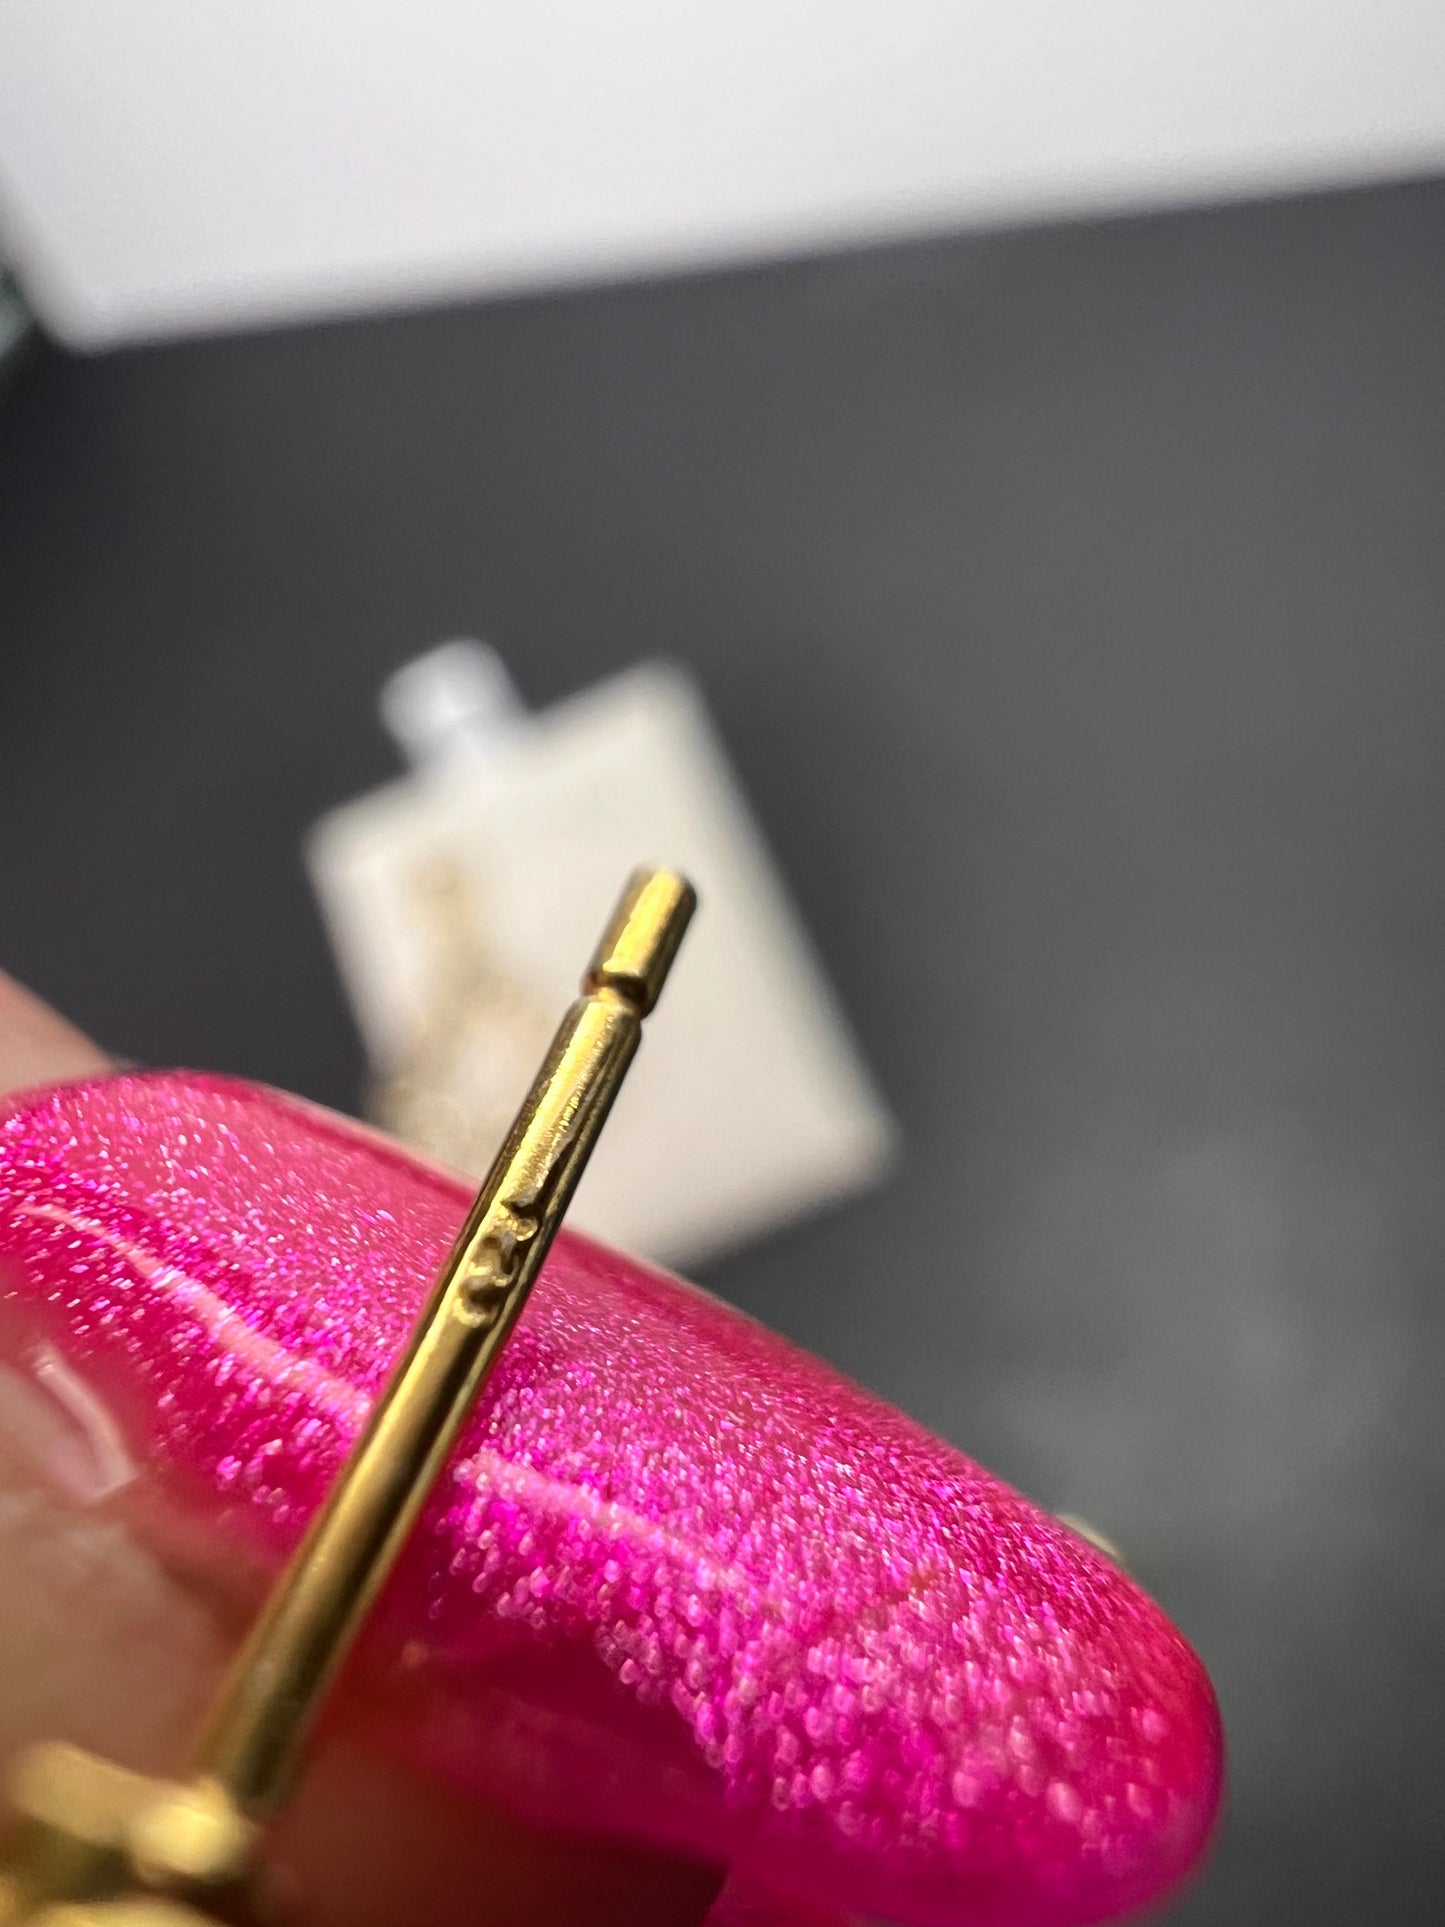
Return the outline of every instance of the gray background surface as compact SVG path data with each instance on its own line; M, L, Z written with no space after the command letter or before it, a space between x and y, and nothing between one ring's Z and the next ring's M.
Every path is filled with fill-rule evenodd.
M1445 185L1426 185L1270 206L950 241L719 278L72 361L41 350L0 396L0 956L124 1054L229 1066L349 1106L360 1064L297 860L302 826L393 767L372 715L378 679L419 645L460 628L495 638L535 704L655 652L694 668L911 1147L889 1190L720 1265L708 1282L835 1359L1049 1503L1081 1511L1118 1537L1213 1668L1232 1740L1233 1810L1213 1871L1177 1917L1194 1923L1434 1921L1444 1904L1441 1376L1445 1249Z

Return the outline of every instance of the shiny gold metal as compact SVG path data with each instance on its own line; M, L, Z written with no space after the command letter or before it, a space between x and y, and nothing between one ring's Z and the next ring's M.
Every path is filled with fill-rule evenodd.
M121 1924L115 1908L170 1905L171 1915L156 1914L156 1926L204 1917L175 1913L183 1893L205 1894L208 1907L220 1907L233 1919L245 1896L258 1830L215 1784L170 1782L134 1772L66 1743L46 1743L26 1750L12 1774L6 1865L0 1876L0 1922L53 1925L52 1915L73 1908L87 1917Z
M216 1927L214 1920L181 1902L158 1895L135 1895L110 1901L47 1906L32 1918L29 1927Z
M692 886L676 874L665 871L637 871L630 880L583 978L583 992L598 994L612 993L635 1008L640 1018L652 1012L697 902Z
M200 1773L222 1784L245 1813L267 1814L286 1796L297 1749L313 1713L391 1565L519 1313L638 1045L642 1018L651 1007L696 902L690 885L663 872L635 875L584 981L584 993L567 1012L529 1095L454 1245L410 1344L340 1479L242 1649L199 1752Z
M237 1919L253 1867L260 1825L285 1801L315 1713L420 1511L525 1302L640 1040L641 1023L655 1003L697 901L689 883L667 871L634 874L530 1091L463 1225L407 1346L344 1469L238 1655L197 1748L194 1779L180 1784L146 1778L66 1745L31 1749L15 1775L13 1849L0 1878L0 1927L204 1927L218 1912Z

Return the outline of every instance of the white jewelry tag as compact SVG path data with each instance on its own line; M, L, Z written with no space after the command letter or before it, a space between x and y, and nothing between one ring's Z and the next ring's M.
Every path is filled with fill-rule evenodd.
M371 1115L409 1142L478 1179L487 1167L550 1039L554 1020L628 871L640 863L678 867L696 882L702 900L686 949L578 1195L573 1220L607 1240L665 1263L696 1263L876 1180L889 1160L895 1135L791 910L690 680L671 666L644 665L535 716L520 710L497 658L475 644L451 643L410 665L386 686L385 719L418 765L413 774L326 816L308 838L307 861L375 1075Z

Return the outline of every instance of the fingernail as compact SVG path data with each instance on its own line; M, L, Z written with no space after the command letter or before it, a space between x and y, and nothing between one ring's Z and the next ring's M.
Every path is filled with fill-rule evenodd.
M935 1927L1057 1927L1145 1905L1176 1885L1204 1852L1223 1778L1219 1718L1205 1672L1182 1636L1131 1579L1072 1532L922 1428L750 1320L655 1270L564 1233L368 1634L358 1663L400 1753L521 1817L697 1853L801 1901ZM0 1124L0 1268L7 1286L0 1346L40 1400L104 1413L98 1464L136 1467L134 1518L155 1546L186 1544L221 1585L231 1570L275 1571L336 1474L470 1201L464 1188L373 1135L279 1093L211 1076L135 1073L14 1099Z

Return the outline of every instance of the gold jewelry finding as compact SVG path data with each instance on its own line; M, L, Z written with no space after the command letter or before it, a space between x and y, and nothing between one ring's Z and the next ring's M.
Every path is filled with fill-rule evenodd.
M45 1743L21 1755L13 1780L14 1827L0 1882L0 1927L204 1927L250 1914L260 1829L287 1797L315 1714L516 1322L640 1040L641 1022L655 1004L697 901L687 881L666 871L639 871L630 881L528 1095L462 1227L402 1357L329 1496L270 1596L228 1675L197 1747L192 1778L174 1782L141 1775L67 1744Z

